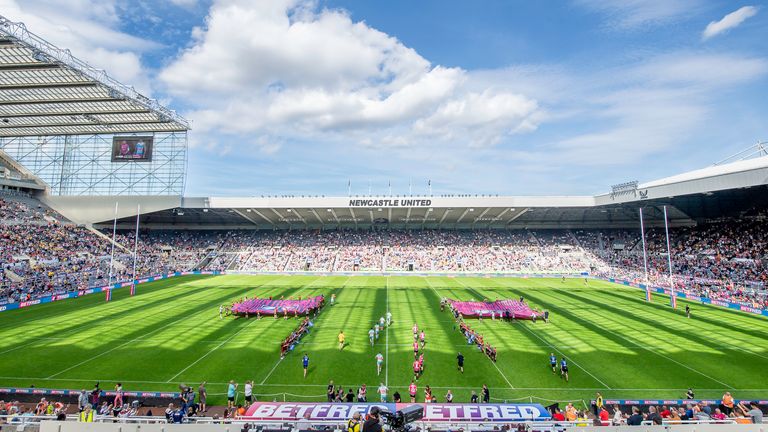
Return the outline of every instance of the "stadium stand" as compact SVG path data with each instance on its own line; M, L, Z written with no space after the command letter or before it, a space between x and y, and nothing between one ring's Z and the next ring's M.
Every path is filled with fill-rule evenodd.
M143 230L138 243L137 277L180 271L201 270L243 272L408 272L476 272L576 274L585 273L640 282L645 279L639 230L608 229L604 230L412 230L344 230L268 231L246 230ZM105 284L109 276L110 232L103 231L101 236L91 230L73 224L32 198L22 197L0 198L0 285L3 302L77 290ZM691 227L674 228L671 232L674 281L676 288L697 296L734 302L757 308L768 308L765 264L768 241L762 212L739 220L720 220ZM653 229L646 233L649 259L649 282L663 286L669 283L664 230ZM114 276L117 280L130 280L132 268L133 231L120 231L116 237Z

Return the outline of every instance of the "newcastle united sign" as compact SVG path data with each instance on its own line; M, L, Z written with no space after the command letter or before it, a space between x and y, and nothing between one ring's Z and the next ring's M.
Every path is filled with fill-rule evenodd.
M349 199L349 207L429 207L433 204L431 199L408 199L405 198L401 199Z

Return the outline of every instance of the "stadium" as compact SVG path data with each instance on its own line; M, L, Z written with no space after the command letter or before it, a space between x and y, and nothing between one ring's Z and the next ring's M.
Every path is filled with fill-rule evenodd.
M167 430L347 430L354 413L380 418L389 430L590 430L591 425L622 430L628 424L645 424L644 430L761 430L762 413L768 411L768 292L767 288L768 147L760 143L713 165L650 181L625 181L595 195L511 196L491 194L386 194L226 196L185 195L192 128L185 117L40 37L22 23L0 16L0 365L0 430L70 431Z

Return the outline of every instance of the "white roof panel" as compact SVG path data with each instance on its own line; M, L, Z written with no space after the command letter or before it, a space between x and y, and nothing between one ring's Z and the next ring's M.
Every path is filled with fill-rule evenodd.
M189 129L189 123L179 115L133 89L112 79L105 71L97 69L72 56L68 50L58 48L27 30L23 23L14 23L0 15L0 137L90 134L104 133L185 131Z

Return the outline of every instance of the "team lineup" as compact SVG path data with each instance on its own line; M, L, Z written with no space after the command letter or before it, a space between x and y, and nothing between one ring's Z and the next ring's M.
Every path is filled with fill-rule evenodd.
M410 402L418 402L418 382L423 375L425 368L425 357L427 341L426 329L414 323L411 327L413 358L411 365L413 376L407 388ZM332 380L327 389L328 401L367 402L367 389L365 383L355 392L351 389L345 393L341 387L334 387ZM477 344L475 340L476 335L465 330L469 328L464 323L464 316L452 307L446 298L441 298L440 303L440 313L448 306L457 326L461 328L469 346L475 345L479 351L484 352L490 345L483 342ZM380 340L380 335L393 325L393 315L389 310L368 329L368 341L371 348L375 348ZM549 365L553 374L560 372L560 378L569 383L568 363L564 355L559 361L553 352L549 354ZM373 356L377 376L381 376L386 361L381 349L373 350L377 353ZM306 350L302 350L301 362L304 380L308 377L310 366L310 355ZM389 402L389 388L384 382L380 382L377 392L382 403ZM338 342L337 349L342 352L348 345L347 336L341 329L336 338ZM456 355L456 368L459 373L464 374L465 356L459 350ZM437 402L430 385L426 385L424 389L424 402ZM486 403L490 402L490 391L487 385L483 384L481 389L482 401ZM250 395L253 387L250 381L246 384L248 396L245 403L251 404ZM449 388L445 395L445 402L449 403L453 402L453 393ZM402 402L401 395L396 390L392 396L392 401L397 403ZM481 399L475 391L471 391L470 401L476 403ZM514 316L499 314L498 321L514 320ZM330 306L336 305L336 294L334 293L328 297ZM228 309L222 305L219 309L220 318L228 314ZM544 322L549 324L549 311L544 311ZM496 362L495 348L489 360ZM494 312L490 312L492 321L496 321L497 317ZM524 298L521 294L519 301L524 303ZM535 315L531 322L536 322ZM482 313L478 317L482 321ZM291 345L290 352L295 349ZM277 309L274 314L277 318ZM316 311L313 317L317 318ZM309 321L310 327L314 325ZM285 358L283 352L281 358Z

